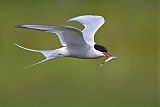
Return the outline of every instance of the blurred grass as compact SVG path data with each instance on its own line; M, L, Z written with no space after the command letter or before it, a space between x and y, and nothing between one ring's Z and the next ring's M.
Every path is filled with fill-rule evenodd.
M19 0L2 0L0 4L0 11L1 15L0 20L1 25L0 28L0 50L1 48L0 57L0 105L3 106L38 106L36 107L45 106L75 106L81 106L86 107L90 106L95 107L105 106L112 107L158 107L159 90L158 85L158 81L159 77L158 72L158 52L159 48L158 43L158 9L159 5L157 0L110 0L81 0L77 1L73 0L29 0L25 1ZM38 31L14 28L14 26L18 24L38 24L61 25L66 25L75 26L79 28L82 28L81 24L65 22L69 19L73 17L87 14L93 14L105 16L106 22L96 34L95 38L97 42L107 47L114 55L118 57L118 60L106 64L101 68L98 67L101 59L97 60L88 60L67 58L55 59L57 60L47 62L29 69L24 69L24 67L43 59L42 55L25 51L13 46L13 43L16 42L26 47L29 47L35 49L55 49L61 46L60 45L58 38L52 34Z

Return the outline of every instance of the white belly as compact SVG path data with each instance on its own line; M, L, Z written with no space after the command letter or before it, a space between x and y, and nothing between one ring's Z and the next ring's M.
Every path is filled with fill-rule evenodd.
M101 57L104 55L102 53L98 51L93 49L94 48L87 47L85 48L81 48L67 49L68 51L68 56L67 57L83 58L88 59L92 59Z

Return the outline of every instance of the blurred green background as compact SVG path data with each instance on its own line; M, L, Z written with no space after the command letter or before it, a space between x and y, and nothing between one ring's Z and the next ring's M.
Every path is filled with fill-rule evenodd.
M33 107L31 106L42 107L52 106L59 107L67 106L78 107L86 107L90 106L99 107L158 107L159 88L158 85L159 76L158 65L158 52L159 48L158 43L158 0L1 0L0 5L0 106L18 106ZM44 58L41 54L29 52L18 48L12 44L15 42L25 47L36 49L55 49L61 47L58 38L52 34L44 32L32 30L15 28L14 26L20 24L38 24L61 25L74 26L81 29L83 28L81 24L73 22L73 23L65 22L69 19L81 15L89 15L87 14L101 15L105 18L106 22L99 30L96 34L96 42L105 46L109 49L111 53L118 57L118 60L107 63L102 67L100 69L99 64L104 58L89 60L70 58L62 58L50 61L25 70L24 67L39 61Z

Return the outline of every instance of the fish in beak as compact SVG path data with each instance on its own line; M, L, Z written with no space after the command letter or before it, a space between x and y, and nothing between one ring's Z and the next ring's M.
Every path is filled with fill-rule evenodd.
M100 63L100 67L103 66L104 63L107 62L111 61L112 60L116 59L118 58L112 55L112 54L108 52L104 52L103 55L104 53L105 58L101 64Z

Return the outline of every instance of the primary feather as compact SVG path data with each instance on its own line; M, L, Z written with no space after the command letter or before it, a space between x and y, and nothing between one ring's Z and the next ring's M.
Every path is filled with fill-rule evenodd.
M80 16L73 18L67 21L75 21L80 23L84 25L85 27L82 32L83 34L84 39L86 43L92 46L95 44L94 37L94 36L97 31L105 22L104 18L101 16L87 15L83 15L85 16Z
M56 26L40 25L19 25L16 27L21 28L26 28L31 29L44 31L53 33L57 34L57 35L59 38L62 45L63 46L69 46L67 47L76 46L74 47L78 46L76 47L83 45L81 44L86 44L84 40L82 32L78 29L73 27L67 26Z

